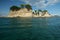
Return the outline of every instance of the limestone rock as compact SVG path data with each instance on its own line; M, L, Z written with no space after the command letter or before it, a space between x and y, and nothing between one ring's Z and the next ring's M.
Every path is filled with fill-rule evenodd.
M38 16L35 12L35 14L33 14L31 9L29 12L26 8L22 8L24 9L21 9L17 11L10 11L10 12L8 16L9 17L19 17L17 16L22 17L51 17L52 15L47 12L39 12Z
M25 8L23 9L21 9L17 11L10 11L9 15L7 16L10 17L18 17L16 16L23 17L32 17L32 11L31 10L29 11Z

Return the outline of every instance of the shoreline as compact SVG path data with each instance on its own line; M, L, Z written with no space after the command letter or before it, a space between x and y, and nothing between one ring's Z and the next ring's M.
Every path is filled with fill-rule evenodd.
M45 17L20 17L16 16L18 17L0 17L1 18L48 18L55 17L57 16ZM60 17L59 15L58 17Z

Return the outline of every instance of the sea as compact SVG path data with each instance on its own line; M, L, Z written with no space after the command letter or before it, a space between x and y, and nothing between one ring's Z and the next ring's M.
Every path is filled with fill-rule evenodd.
M5 18L1 17L0 20L0 40L60 40L60 17L56 17L44 18L18 18L20 17L16 18Z

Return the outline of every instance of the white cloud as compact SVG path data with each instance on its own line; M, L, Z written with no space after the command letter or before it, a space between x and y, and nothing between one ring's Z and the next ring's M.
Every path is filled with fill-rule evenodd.
M22 1L26 3L27 4L29 4L33 6L36 6L36 8L44 8L50 5L53 5L59 2L60 2L60 0L20 0L18 1Z

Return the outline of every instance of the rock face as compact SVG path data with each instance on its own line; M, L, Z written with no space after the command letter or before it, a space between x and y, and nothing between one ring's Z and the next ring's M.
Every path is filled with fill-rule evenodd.
M29 12L26 8L22 8L24 9L21 9L17 11L10 11L9 15L7 16L10 17L51 17L52 15L47 12L39 12L39 14L35 14L37 13L33 14L31 9Z
M25 8L23 9L21 9L17 11L10 11L9 15L7 16L10 17L18 17L16 16L23 17L32 17L32 11L31 10L29 11Z
M42 17L51 17L52 15L47 12L43 13L42 12Z
M52 17L52 15L47 12L39 12L39 14L37 13L33 14L33 17ZM35 14L36 14L36 15L35 16Z

